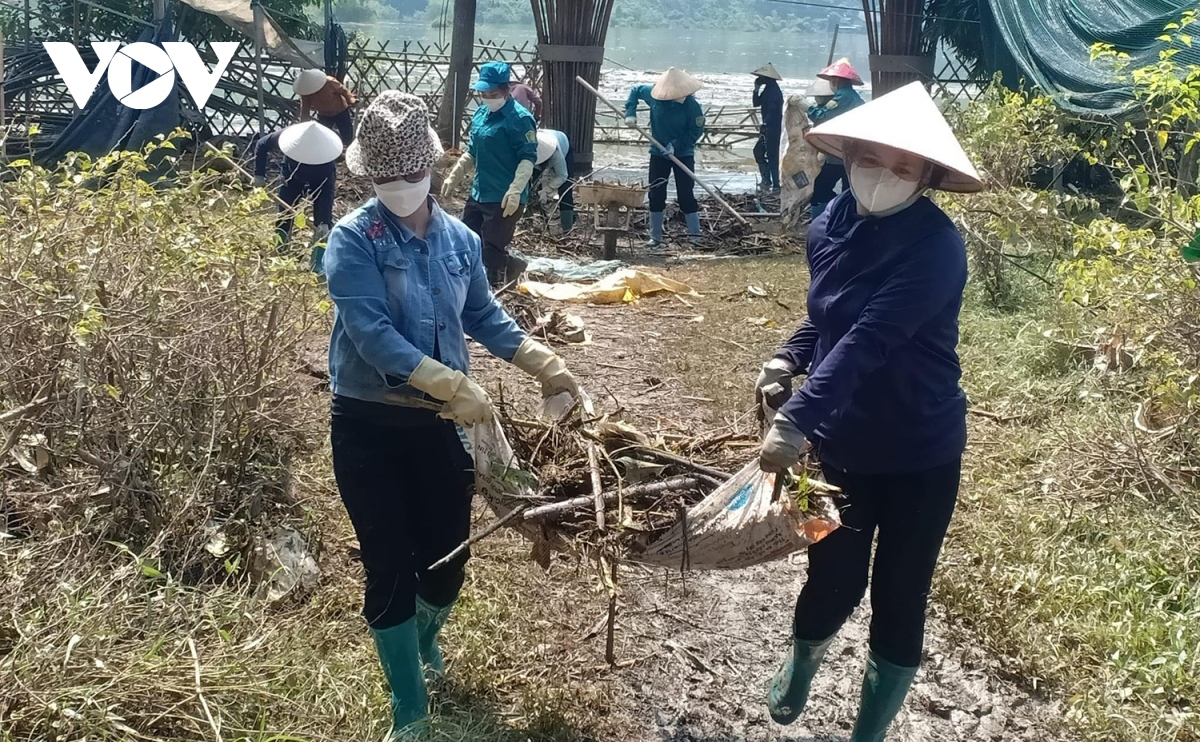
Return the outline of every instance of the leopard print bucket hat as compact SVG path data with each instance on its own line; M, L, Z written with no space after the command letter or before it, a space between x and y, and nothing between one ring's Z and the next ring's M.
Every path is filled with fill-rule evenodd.
M372 178L386 178L411 174L433 165L442 154L441 144L429 123L428 109L422 100L414 95L397 91L385 91L376 97L364 111L358 126L355 139L346 151L346 164L352 174Z

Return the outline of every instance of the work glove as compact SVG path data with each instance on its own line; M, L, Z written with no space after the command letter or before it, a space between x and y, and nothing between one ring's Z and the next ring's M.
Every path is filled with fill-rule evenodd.
M266 181L265 177L255 175L252 179L252 187L263 187L266 185Z
M332 226L327 223L316 225L313 235L313 243L316 244L326 242Z
M532 161L522 160L518 165L512 181L501 202L503 218L510 217L520 209L522 195L531 177L534 165Z
M773 409L778 410L791 395L791 381L795 375L795 371L790 363L780 358L773 358L763 365L755 385L756 403L761 407L764 401ZM765 393L764 389L776 384L783 388L783 394L775 394Z
M675 151L673 143L667 145L663 150L663 157L669 157L673 155Z
M564 361L549 348L532 338L527 338L520 346L512 361L514 365L540 382L543 399L548 398L560 393L567 392L574 398L579 396L580 390L577 380L567 369Z
M408 383L413 387L440 401L446 402L438 416L464 426L469 426L490 422L494 415L491 400L482 388L464 374L426 356L412 373Z
M627 116L625 119L625 123L626 127L630 128L634 128L637 124L637 120L636 116Z
M452 168L445 179L441 191L442 198L449 198L474 167L474 158L468 153L464 153L458 160Z
M797 428L793 422L780 412L775 417L771 428L763 442L760 454L760 468L766 473L781 473L799 463L806 441L804 434Z

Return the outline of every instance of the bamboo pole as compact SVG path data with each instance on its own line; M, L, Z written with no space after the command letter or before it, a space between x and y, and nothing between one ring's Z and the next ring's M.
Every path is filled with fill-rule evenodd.
M258 133L260 137L265 134L264 68L263 58L265 13L260 0L252 0L253 20L255 28L254 43L256 66L257 98Z
M667 157L678 167L696 182L742 225L749 226L749 222L735 209L722 198L719 193L699 177L673 154L668 154ZM598 99L620 116L625 114L580 76L575 79ZM650 132L636 124L633 128L660 150L665 150L664 146L652 136Z

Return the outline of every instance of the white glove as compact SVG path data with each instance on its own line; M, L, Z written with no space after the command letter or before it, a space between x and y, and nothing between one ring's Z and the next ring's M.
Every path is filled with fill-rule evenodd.
M771 429L764 440L760 454L760 468L766 473L780 473L799 463L806 441L804 434L798 429L792 421L780 413L775 416Z
M474 158L468 153L464 153L455 164L447 176L443 184L441 191L441 195L446 198L453 194L459 185L473 168L474 164Z
M320 224L314 229L313 240L313 244L325 243L331 231L331 225L327 224Z
M668 144L663 151L664 157L669 157L674 155L674 149L673 144Z
M522 195L531 177L534 165L532 161L522 160L518 165L514 174L514 178L502 200L502 215L506 218L516 213L520 208Z
M486 392L477 384L460 371L454 370L427 356L420 363L409 378L410 385L434 398L446 403L438 416L466 426L490 422L494 415L492 404Z
M626 127L630 128L634 128L637 124L637 120L636 116L627 116L625 119L625 123Z
M763 365L755 385L756 400L760 405L762 401L764 388L777 383L790 393L791 381L796 372L788 362L780 358L773 358Z
M252 187L264 187L266 183L265 177L255 175L252 179Z
M565 362L549 348L532 338L527 338L520 346L512 361L514 365L540 382L542 387L542 395L544 399L567 391L573 398L579 396L580 389L577 381L566 367Z

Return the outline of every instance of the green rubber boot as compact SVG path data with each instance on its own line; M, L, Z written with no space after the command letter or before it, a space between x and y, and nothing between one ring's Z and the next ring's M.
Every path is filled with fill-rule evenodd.
M399 625L381 630L371 630L385 676L390 686L392 714L392 727L386 739L390 742L406 742L419 739L428 727L428 697L420 662L418 621L415 617Z
M422 661L435 677L442 677L445 673L444 661L437 640L437 636L444 625L452 610L453 604L440 608L423 600L419 595L416 599L416 615L420 657Z
M787 658L772 680L768 692L768 709L773 720L778 724L785 725L793 723L803 711L807 702L813 679L834 637L818 642L795 639Z
M862 686L860 707L850 742L883 742L888 727L901 708L916 674L918 668L894 665L870 650Z
M559 213L560 229L565 233L570 232L574 227L576 220L576 212L573 210L561 210Z

